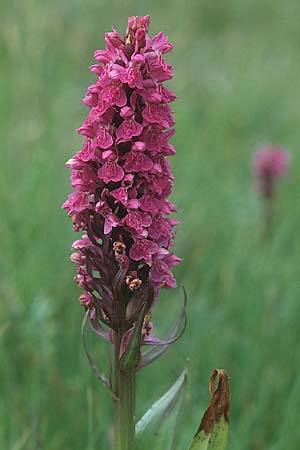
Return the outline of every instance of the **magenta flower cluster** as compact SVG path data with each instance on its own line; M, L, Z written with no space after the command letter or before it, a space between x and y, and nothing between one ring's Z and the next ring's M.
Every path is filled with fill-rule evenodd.
M161 288L172 288L177 285L170 269L182 260L169 251L173 244L174 227L178 222L168 216L176 210L175 205L166 198L171 194L173 176L166 158L175 153L174 147L168 142L175 132L171 127L175 124L169 103L176 99L176 95L162 84L172 78L172 67L165 62L162 55L172 50L172 46L162 31L152 38L147 35L150 20L149 16L129 18L127 31L123 39L115 29L105 35L106 50L97 50L94 55L97 63L89 68L98 77L97 82L89 87L83 101L90 109L89 115L77 132L84 137L82 149L66 164L72 170L71 185L75 190L63 205L72 219L75 231L84 230L84 236L73 244L74 252L71 258L77 265L76 283L85 291L80 298L85 307L94 311L101 320L114 329L120 327L120 320L127 320L127 330L136 319L136 307L132 306L131 299L148 298L149 311ZM125 317L120 317L120 300L126 305Z
M260 194L264 197L270 198L273 196L275 184L280 177L284 176L288 168L289 162L289 155L287 151L282 148L270 144L261 148L254 154L253 161L253 167L257 188Z

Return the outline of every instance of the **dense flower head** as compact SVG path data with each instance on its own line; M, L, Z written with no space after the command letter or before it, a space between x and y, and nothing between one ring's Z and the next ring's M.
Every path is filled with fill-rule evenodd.
M256 176L258 190L262 196L268 197L272 197L274 192L274 186L276 182L280 177L284 176L287 171L289 163L289 154L285 149L270 144L264 147L263 147L256 152L253 158L253 167L255 178Z
M168 142L175 132L172 128L175 123L172 111L169 105L177 96L162 84L172 78L172 67L163 60L163 55L174 48L162 31L152 38L148 36L150 17L129 17L127 30L123 39L115 29L105 35L106 49L96 51L94 55L96 63L89 68L99 78L88 89L83 101L90 109L89 114L77 132L84 137L82 148L66 164L72 170L71 185L75 190L62 205L72 219L74 230L84 232L83 237L73 243L74 252L71 258L77 267L76 282L85 291L80 298L81 304L87 309L93 309L101 320L113 329L120 327L120 308L124 310L129 329L137 317L131 312L139 309L132 307L132 300L137 303L147 301L150 310L161 288L171 288L177 285L170 269L182 260L169 251L173 243L174 229L178 222L168 216L177 210L175 205L167 199L171 192L173 176L166 157L175 153L174 147Z

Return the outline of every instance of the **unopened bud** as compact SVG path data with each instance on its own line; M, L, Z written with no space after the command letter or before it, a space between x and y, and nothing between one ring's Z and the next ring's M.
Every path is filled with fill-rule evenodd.
M82 294L81 294L79 299L82 306L83 306L88 309L90 309L94 307L94 300L92 295L90 292L86 292Z
M80 253L75 252L71 254L70 258L72 262L78 265L84 265L86 261L86 256Z

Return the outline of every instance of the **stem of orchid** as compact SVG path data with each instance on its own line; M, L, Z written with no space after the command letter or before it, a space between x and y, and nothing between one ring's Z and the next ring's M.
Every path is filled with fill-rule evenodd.
M134 371L126 372L120 371L120 407L119 411L120 431L120 437L121 443L120 450L134 450L135 446L135 375Z
M120 347L121 337L120 332L115 332L115 340L114 344L115 350L115 357L114 378L115 376L114 385L114 450L121 450L120 424L120 416L119 412L120 406L120 391L119 387L120 381L120 364L119 359Z
M123 371L120 369L119 356L121 337L121 333L116 333L115 340L115 387L114 391L115 395L114 406L115 421L114 422L115 450L134 450L135 446L135 370L127 371Z

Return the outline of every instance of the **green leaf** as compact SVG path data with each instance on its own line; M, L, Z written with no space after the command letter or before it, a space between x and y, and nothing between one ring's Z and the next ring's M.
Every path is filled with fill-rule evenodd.
M167 349L168 347L179 339L180 339L184 332L186 327L187 317L186 311L187 299L186 289L182 286L184 297L184 302L177 320L163 339L157 339L157 343L153 342L148 349L141 353L141 358L139 366L139 369L142 369L162 355ZM147 341L143 343L147 346Z
M106 376L97 366L95 362L88 351L85 336L85 330L87 319L89 315L89 311L87 309L82 325L82 334L83 344L84 350L90 365L95 375L109 391L112 395L113 394L112 387L110 381Z
M173 385L158 401L153 404L136 425L136 439L137 441L136 450L146 450L150 449L161 450L170 450L173 448L175 432L176 430L181 403L183 398L182 393L186 384L187 378L187 369L185 369Z
M229 379L227 374L224 370L214 369L210 380L209 389L212 396L211 402L202 419L198 430L190 446L189 450L225 450L227 442L231 396L230 391ZM216 377L218 377L218 384L216 390L213 391Z
M147 304L144 304L141 311L132 336L126 350L123 354L120 360L120 369L125 372L136 369L138 367L141 355L142 330L142 328L147 307Z

